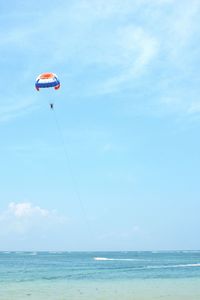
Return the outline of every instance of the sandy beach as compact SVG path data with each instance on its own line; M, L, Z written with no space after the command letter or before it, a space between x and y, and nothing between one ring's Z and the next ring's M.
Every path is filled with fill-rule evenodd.
M61 282L57 281L28 283L11 283L0 287L0 299L5 300L23 300L27 299L34 300L66 300L70 299L79 300L87 300L91 299L96 300L152 300L160 299L169 300L196 300L200 299L200 279L185 279L161 280L158 279L154 280L142 280L120 281L75 281L77 282L66 281Z

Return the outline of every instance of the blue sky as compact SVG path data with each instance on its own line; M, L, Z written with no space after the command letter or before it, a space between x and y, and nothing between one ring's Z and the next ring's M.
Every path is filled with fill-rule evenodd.
M133 250L200 249L200 242L197 236L199 226L200 194L199 181L200 155L200 99L199 70L200 32L199 21L200 1L156 0L80 0L51 2L43 0L38 7L34 1L7 1L0 4L1 19L0 57L1 67L0 127L0 164L1 168L0 211L0 250ZM35 78L41 73L50 71L58 74L62 88L58 91L45 90L38 93L34 88ZM55 115L48 107L48 101L55 101ZM57 129L55 116L58 120L61 132Z

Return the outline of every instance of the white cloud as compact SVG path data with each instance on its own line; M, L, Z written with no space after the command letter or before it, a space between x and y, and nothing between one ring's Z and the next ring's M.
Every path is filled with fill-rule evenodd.
M23 95L22 97L26 99L24 100L17 100L15 97L15 102L12 102L11 100L10 104L7 98L7 102L4 106L2 102L2 105L0 109L0 122L5 122L28 113L36 109L35 101L33 98L27 97L26 97Z
M134 1L128 0L96 0L75 1L60 6L53 10L47 10L44 16L34 12L36 19L35 24L30 22L23 27L23 19L19 25L10 27L6 35L1 37L1 46L6 49L20 49L18 55L23 57L25 68L20 70L20 74L30 70L29 75L25 81L25 85L38 69L38 61L40 61L39 68L57 68L58 63L62 64L63 77L70 69L72 81L68 86L75 93L74 85L78 94L104 94L117 92L128 87L134 91L138 79L142 91L157 86L158 94L152 97L151 102L154 110L155 101L161 93L168 97L175 99L174 95L167 94L170 87L178 78L188 80L188 70L192 71L189 76L195 75L191 66L195 66L199 51L198 47L194 47L194 41L198 41L199 31L199 17L200 3L195 0L178 2L173 0L138 0ZM20 99L15 100L16 105L12 103L5 107L6 113L0 111L0 119L10 118L20 115L20 111L28 112L29 103L26 107L20 103ZM87 73L87 83L82 85L78 90L76 84L80 70ZM171 78L169 85L164 88L161 87L166 78ZM5 85L10 77L10 72L4 75ZM179 100L185 92L179 86ZM147 74L150 82L141 83ZM160 79L152 83L150 79L156 76ZM88 68L95 71L95 74L88 72ZM155 105L163 106L162 100ZM18 85L13 89L18 91ZM196 48L196 55L192 50ZM3 101L7 102L7 95ZM183 107L180 102L181 113ZM5 59L10 57L2 55ZM40 39L40 47L37 46ZM174 89L177 90L178 83ZM45 50L48 44L48 51ZM173 107L173 101L170 106Z
M40 234L50 230L57 226L60 226L68 220L64 217L59 215L54 211L49 210L39 207L41 206L36 206L29 202L20 202L16 203L12 202L8 204L8 208L4 211L0 213L0 235L19 234L27 235L30 232L38 231L39 229Z
M166 40L165 41L168 48L169 46L169 53L178 54L182 47L186 47L191 42L191 38L194 37L195 39L195 35L199 30L198 21L199 19L200 5L199 1L194 0L189 2L185 1L182 3L174 4L172 13L169 18L167 23L168 29L167 33L168 33Z
M48 210L40 208L39 206L34 206L30 203L29 202L25 202L17 203L11 202L9 205L9 212L18 218L28 217L35 216L33 215L39 216L46 217L50 215L50 213Z
M108 79L103 84L100 89L101 93L109 93L117 90L122 87L123 84L128 83L132 85L135 79L143 74L148 66L156 56L159 50L159 43L155 37L146 32L143 28L139 27L131 26L127 26L129 27L120 28L117 39L118 49L118 62L116 59L116 62L119 67L116 71L116 75Z
M193 101L190 105L188 109L188 113L191 114L195 114L200 113L200 100L198 101Z

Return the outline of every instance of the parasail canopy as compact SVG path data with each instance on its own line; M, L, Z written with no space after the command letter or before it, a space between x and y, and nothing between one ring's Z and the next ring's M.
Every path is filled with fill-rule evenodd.
M60 88L60 82L56 74L54 73L42 73L36 78L35 87L39 92L40 88L54 88L56 90Z

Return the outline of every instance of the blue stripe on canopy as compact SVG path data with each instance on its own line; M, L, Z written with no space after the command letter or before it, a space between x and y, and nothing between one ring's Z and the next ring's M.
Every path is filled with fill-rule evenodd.
M49 82L42 82L44 83L36 82L35 84L36 88L46 88L58 86L60 83L58 80L57 81Z

